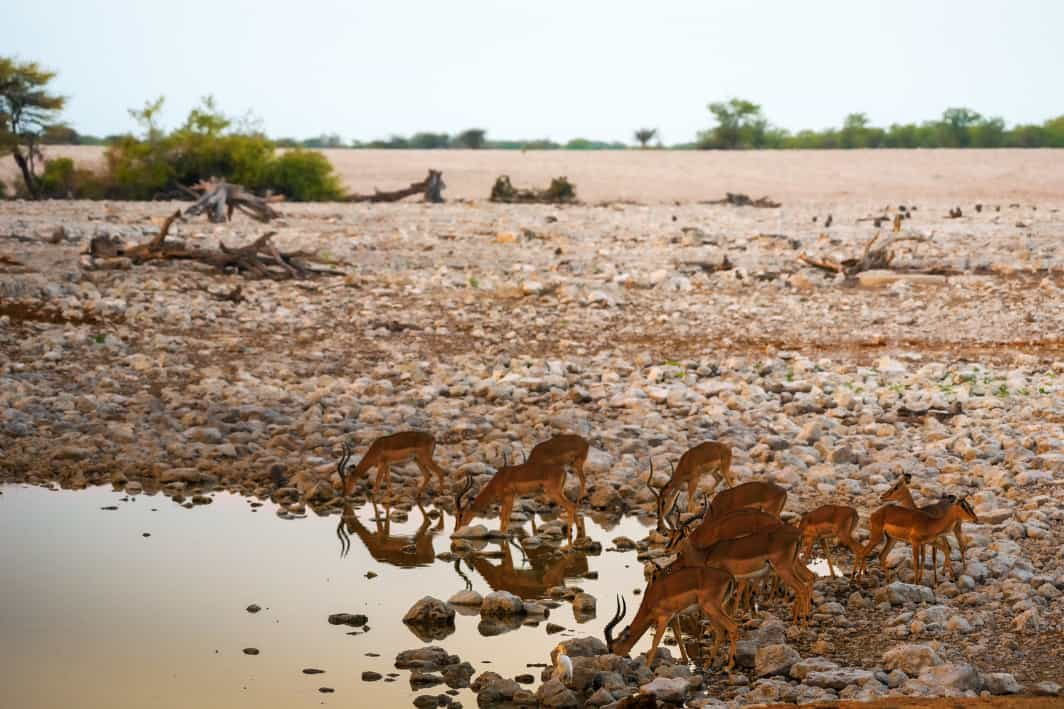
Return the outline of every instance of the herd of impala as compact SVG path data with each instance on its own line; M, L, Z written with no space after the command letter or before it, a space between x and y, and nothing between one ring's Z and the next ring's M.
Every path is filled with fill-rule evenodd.
M967 500L948 495L932 505L917 507L909 490L910 474L902 475L879 500L886 503L869 517L870 540L862 546L853 536L858 523L858 510L845 505L824 505L802 514L796 526L781 520L788 491L768 481L751 481L736 485L731 470L732 451L727 444L710 440L683 453L666 484L658 490L653 485L653 462L646 482L656 501L658 531L667 539L665 551L676 559L664 568L656 565L632 622L614 638L611 634L627 612L626 602L618 595L616 613L604 629L608 650L625 656L653 624L655 630L650 657L671 625L685 662L689 660L680 635L678 613L691 606L700 607L713 632L713 646L704 663L711 665L724 639L730 641L725 667L732 668L739 629L733 617L752 591L752 582L772 574L794 594L793 622L805 623L811 607L814 574L802 561L819 541L833 578L835 574L827 541L832 538L854 553L853 578L866 571L867 557L886 539L878 558L889 577L885 559L898 540L911 544L916 584L922 580L926 546L932 547L932 571L937 585L937 552L942 551L946 570L955 577L946 534L955 536L963 565L967 544L960 525L978 520ZM569 468L579 477L579 502L586 494L585 464L589 450L587 439L566 433L538 444L521 464L504 464L470 501L467 497L474 483L471 473L455 497L456 527L461 528L499 503L501 532L507 531L515 497L541 493L566 510L570 530L577 516L578 504L565 497L564 488ZM376 467L375 496L389 484L389 464L413 460L422 472L421 495L435 473L443 490L447 474L432 458L436 443L431 433L406 431L375 439L349 477L346 469L352 453L347 443L337 469L346 500L360 477ZM699 481L708 472L714 477L712 492L722 482L726 487L710 499L703 492L701 512L697 514ZM689 518L683 522L675 503L686 486Z

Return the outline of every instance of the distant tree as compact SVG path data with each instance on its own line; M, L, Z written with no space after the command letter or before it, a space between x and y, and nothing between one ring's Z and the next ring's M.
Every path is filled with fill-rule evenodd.
M943 135L942 146L947 147L968 147L971 141L970 128L983 118L977 111L962 107L960 108L947 108L942 114L941 126Z
M633 133L636 140L640 145L641 148L645 149L650 142L657 134L657 129L653 129L644 127L638 129Z
M462 132L455 137L453 142L456 146L471 149L479 149L483 148L486 142L486 130L477 128L471 128Z
M48 145L74 145L83 144L82 138L77 131L66 125L59 124L46 127L41 134L40 139L41 144Z
M699 146L704 148L735 149L743 147L762 147L768 123L764 117L760 105L736 97L724 102L716 102L709 104L709 110L717 120L717 126L709 131L705 131L699 135Z
M58 115L65 103L65 98L49 92L47 86L57 74L42 68L37 62L21 62L9 57L0 57L0 155L11 154L21 173L29 196L36 199L41 195L36 169L37 160L44 161L40 146L42 135L50 128L59 125Z
M440 149L448 147L450 140L450 136L444 133L418 132L414 134L409 140L409 147L413 149Z
M345 143L341 136L335 133L324 134L301 141L302 147L315 149L330 148L340 148L345 147Z

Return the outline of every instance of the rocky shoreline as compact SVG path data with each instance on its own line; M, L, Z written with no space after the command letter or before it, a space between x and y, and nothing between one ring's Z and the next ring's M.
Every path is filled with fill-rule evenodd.
M918 205L903 229L932 239L898 246L897 264L941 267L950 274L929 281L886 274L864 283L829 277L798 262L798 253L853 255L875 231L862 217L898 211L878 204L831 208L835 227L824 229L824 207L761 210L703 206L505 207L484 204L291 206L278 229L277 244L324 255L346 274L339 278L274 283L217 275L191 265L89 267L78 253L98 233L138 240L155 230L168 205L0 202L0 271L0 479L71 488L114 483L132 494L160 491L185 505L206 504L216 489L277 501L286 517L340 511L335 460L344 439L361 451L377 436L410 427L433 431L438 461L455 480L469 472L481 483L502 463L560 430L589 438L589 515L647 514L652 498L643 484L651 457L662 470L691 444L713 438L732 444L738 480L768 479L789 489L786 516L829 502L855 506L864 523L893 478L908 471L918 500L967 494L979 517L961 576L930 586L913 587L909 550L897 547L887 560L901 580L890 587L819 578L810 629L801 631L767 617L745 624L739 674L702 676L660 654L651 664L576 650L572 681L547 680L534 691L506 678L466 678L500 701L569 707L571 696L603 706L645 686L690 705L961 694L1060 691L1064 619L1058 597L1064 588L1064 398L1064 258L1055 244L1064 220L1053 205L994 205L948 220L948 205ZM243 242L261 232L239 219L228 225L184 224L176 232L191 243ZM394 503L409 509L416 473L412 465L395 470ZM515 506L515 520L526 519L541 506L529 499ZM452 510L451 494L432 483L436 504Z

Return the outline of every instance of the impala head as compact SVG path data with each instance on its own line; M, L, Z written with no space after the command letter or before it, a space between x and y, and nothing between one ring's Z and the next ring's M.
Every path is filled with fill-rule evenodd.
M903 487L907 487L911 484L912 476L910 473L905 473L897 479L890 489L881 495L880 502L887 502L900 499L902 495L901 491Z
M337 466L337 472L341 481L343 497L347 497L351 492L354 486L354 479L348 480L346 476L346 468L351 456L351 448L346 440L343 444L343 452Z
M473 512L472 506L466 507L463 506L463 497L471 490L473 483L473 477L471 473L467 473L467 479L465 484L457 494L455 498L456 530L466 525L471 521Z
M978 518L974 510L965 497L962 497L956 500L952 503L956 505L961 509L963 519L972 523L978 523Z
M669 541L666 546L666 551L670 551L677 546L688 537L695 527L697 523L701 523L705 518L709 508L708 497L704 491L702 494L702 510L700 514L691 518L685 522L679 523L679 516L677 513L677 524L673 524L673 533Z
M618 593L617 600L617 609L613 617L603 630L608 651L613 655L615 647L626 645L628 643L630 635L630 626L624 628L615 640L612 636L612 631L623 618L626 612L626 604L622 596Z

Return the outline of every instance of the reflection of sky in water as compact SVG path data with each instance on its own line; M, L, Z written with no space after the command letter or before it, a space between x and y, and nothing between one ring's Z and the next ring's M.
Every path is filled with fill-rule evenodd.
M253 514L245 497L218 492L212 505L185 510L161 495L117 502L123 495L102 487L70 493L7 484L0 496L0 565L4 572L0 601L0 707L290 707L327 705L408 706L415 694L445 692L445 684L412 693L406 671L393 670L397 652L424 645L401 622L402 615L424 594L446 599L466 585L452 564L439 561L422 568L404 568L374 560L355 531L345 559L336 533L339 517L280 520L269 502ZM527 672L538 678L540 670L525 664L549 662L549 651L564 637L597 635L612 613L614 594L625 593L630 610L639 604L632 591L645 585L634 553L605 552L581 562L574 558L561 569L549 568L542 574L551 586L561 577L599 598L598 617L577 624L568 603L551 611L549 620L575 632L547 636L544 623L487 639L477 632L478 617L456 616L456 632L437 644L472 663L477 673L489 669L508 677ZM540 582L541 569L510 548L516 579L505 579L500 544L485 547L496 554L481 569L496 585L509 581L525 588ZM632 518L607 531L585 516L587 534L607 548L615 536L644 537L647 530ZM327 615L337 612L366 613L371 631L351 637L348 627L328 625ZM416 506L405 523L391 523L390 534L413 536L423 521ZM481 594L492 590L480 572L462 563L462 571ZM360 681L362 670L401 674L394 683ZM431 540L437 553L448 550L453 519ZM370 506L356 511L364 529L376 532ZM476 706L475 697L465 689L460 697L466 706ZM307 666L327 670L323 675L302 675ZM241 654L245 646L262 650L258 657ZM244 611L253 602L264 608L256 615ZM318 694L321 685L336 688L335 695ZM632 655L649 647L649 632ZM598 579L576 578L589 571L598 573ZM114 503L118 511L99 510ZM499 521L483 520L492 529Z

